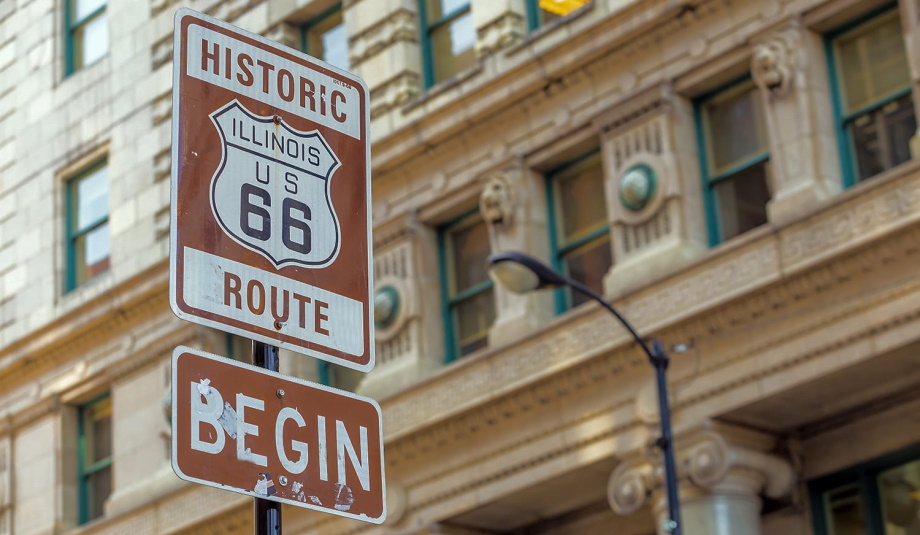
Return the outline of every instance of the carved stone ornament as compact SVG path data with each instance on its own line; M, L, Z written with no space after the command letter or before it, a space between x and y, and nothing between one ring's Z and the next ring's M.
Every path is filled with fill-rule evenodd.
M486 180L485 185L480 196L480 212L485 220L491 224L499 224L510 225L513 211L513 202L512 189L507 177L504 174L496 173L489 176Z
M399 316L401 300L399 290L394 285L386 285L376 290L374 294L374 315L375 327L378 329L385 329L390 327Z
M767 452L756 450L741 444L733 444L720 433L712 431L704 431L694 436L683 439L682 444L691 443L678 451L678 478L683 483L687 480L697 487L717 492L719 487L728 481L733 493L743 490L753 496L762 493L771 498L779 498L791 492L795 479L794 471L788 462ZM652 492L662 487L662 473L657 459L637 459L631 462L624 462L615 469L608 481L607 497L611 508L619 515L629 515L641 508ZM739 479L738 474L747 474Z
M608 482L607 495L610 506L617 514L625 516L632 514L642 507L652 490L659 486L652 465L646 463L635 466L625 462L617 467Z
M755 47L752 58L751 73L756 84L764 91L768 91L777 98L785 97L791 90L794 78L796 52L794 38L791 34L785 32L776 35Z
M638 212L644 209L649 203L655 195L657 187L657 182L655 172L649 165L642 163L630 167L620 178L618 189L619 191L620 200L624 207L633 212Z

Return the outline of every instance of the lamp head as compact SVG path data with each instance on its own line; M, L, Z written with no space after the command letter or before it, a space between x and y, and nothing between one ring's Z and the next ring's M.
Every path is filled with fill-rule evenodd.
M498 284L515 293L524 293L538 289L555 288L568 285L567 279L562 275L533 257L519 252L507 251L490 255L487 260L490 277Z

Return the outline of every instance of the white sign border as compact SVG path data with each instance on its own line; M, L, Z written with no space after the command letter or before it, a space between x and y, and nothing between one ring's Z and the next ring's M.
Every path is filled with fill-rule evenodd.
M376 400L368 397L290 376L188 347L179 345L173 352L171 360L171 435L171 465L175 474L182 480L253 497L282 503L379 525L386 521L387 513L382 410ZM374 518L363 514L359 515L325 507L321 507L310 503L271 496L264 496L253 491L216 483L189 476L183 473L177 463L177 437L178 407L177 360L184 353L189 353L227 365L272 376L304 386L329 392L369 403L375 407L378 417L381 482L382 509L381 516Z
M376 362L373 308L374 299L373 274L373 231L371 211L371 166L369 90L366 84L360 77L286 46L186 7L181 7L176 11L174 19L172 128L170 207L170 267L169 294L170 306L175 315L180 319L279 347L358 371L367 373L374 369ZM339 357L220 322L185 313L179 308L177 300L178 213L176 209L180 158L178 145L180 104L179 100L181 72L181 26L184 17L191 17L245 36L271 48L291 54L308 62L337 73L361 85L364 91L364 128L361 133L365 147L366 206L368 295L366 310L368 325L367 331L369 360L367 364L361 365Z

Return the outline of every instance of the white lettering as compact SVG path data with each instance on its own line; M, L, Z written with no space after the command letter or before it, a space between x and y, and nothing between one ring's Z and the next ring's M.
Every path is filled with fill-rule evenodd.
M225 443L224 431L218 421L223 411L223 400L219 392L213 387L204 388L199 383L191 382L191 449L211 454L217 454L221 452ZM213 428L216 436L213 443L201 440L200 433L201 423L209 425ZM207 391L207 394L202 394L201 391Z
M323 481L328 481L327 450L325 417L318 415L317 418L318 444L318 464L320 475L320 479Z
M300 428L304 427L306 424L300 413L294 408L286 407L281 409L276 420L275 433L275 442L277 453L283 467L292 474L300 474L305 470L308 463L308 445L303 442L295 440L290 441L292 449L300 454L299 460L295 462L290 460L284 448L284 423L288 420L294 420Z
M342 421L336 420L336 434L338 469L338 483L346 484L345 454L347 454L357 474L361 486L365 491L370 490L370 483L368 453L367 428L362 426L360 428L360 439L361 459L359 463L358 457L353 444Z
M264 455L260 455L252 452L251 449L245 447L245 437L248 435L259 436L259 431L258 426L245 422L244 410L248 407L253 408L260 411L264 411L264 401L238 393L236 394L236 408L237 416L236 420L237 432L236 446L238 459L248 461L263 467L267 465L267 459Z

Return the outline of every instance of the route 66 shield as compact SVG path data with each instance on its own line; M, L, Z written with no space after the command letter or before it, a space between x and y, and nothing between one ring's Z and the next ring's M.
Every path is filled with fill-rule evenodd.
M322 268L333 262L339 251L341 239L339 222L330 197L330 180L341 163L318 131L304 132L293 129L279 116L257 116L234 100L209 115L221 138L223 150L222 160L211 181L210 196L212 211L223 230L241 245L262 255L278 267L289 264L295 264L310 268Z

